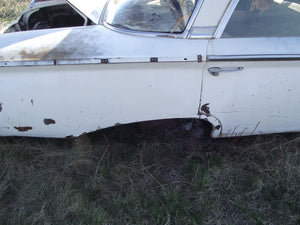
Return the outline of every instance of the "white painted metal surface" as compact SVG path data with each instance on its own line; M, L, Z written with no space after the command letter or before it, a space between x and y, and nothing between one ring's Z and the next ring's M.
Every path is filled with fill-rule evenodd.
M279 132L300 131L300 123L297 118L300 111L300 92L297 86L300 81L300 38L219 38L229 18L225 13L234 11L227 6L236 5L236 1L225 0L223 1L207 0L198 2L196 9L201 11L192 14L195 24L189 23L183 36L162 37L153 33L122 31L101 25L95 26L33 31L0 35L0 135L7 136L13 135L24 136L54 137L78 136L84 133L116 125L142 121L173 118L199 118L207 120L213 124L212 137L226 137ZM72 0L73 4L85 9L87 14L92 14L92 8L85 8L80 1ZM98 20L99 13L94 19Z
M282 132L290 132L299 131L300 125L299 117L300 107L300 91L298 87L300 80L299 73L300 75L300 54L299 38L245 38L243 39L216 39L211 41L208 52L208 56L212 61L208 62L204 71L203 85L201 101L202 114L202 118L206 118L214 124L215 128L212 135L215 137L227 137ZM219 76L214 76L208 72L208 69L213 67L226 68L235 68L242 67L242 70L236 71L221 72Z
M149 63L150 57L167 58L181 58L181 61L197 61L197 56L205 54L205 46L206 40L200 40L196 41L161 37L145 37L123 33L119 33L106 28L102 26L89 26L91 27L70 28L34 31L22 32L22 34L18 33L12 33L0 35L0 61L7 61L47 60L62 59L66 60L83 59L123 59L123 62L129 61L133 62L135 61L130 59L145 58Z
M0 79L0 100L1 104L0 121L0 135L36 136L41 137L55 137L78 136L85 132L89 132L116 125L140 121L170 118L197 118L198 108L200 97L202 63L194 62L184 63L146 63L120 64L68 66L12 67L2 67Z
M55 137L78 136L85 132L89 132L119 124L158 119L173 118L197 118L204 62L198 62L198 56L206 57L205 53L208 40L195 40L154 37L144 37L112 31L102 26L36 31L24 32L24 36L16 33L0 35L0 59L7 64L0 67L0 100L1 104L0 121L0 135L36 136L43 137ZM103 59L108 60L101 64Z

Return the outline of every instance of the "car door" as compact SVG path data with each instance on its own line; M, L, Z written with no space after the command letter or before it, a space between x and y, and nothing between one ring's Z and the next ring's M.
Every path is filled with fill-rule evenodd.
M207 53L207 63L204 71L202 92L199 113L203 119L208 119L214 126L212 137L226 137L244 135L299 131L300 125L299 115L300 111L300 90L298 86L300 81L300 0L285 1L273 0L241 0L239 1L232 1L215 35L216 38L210 41Z

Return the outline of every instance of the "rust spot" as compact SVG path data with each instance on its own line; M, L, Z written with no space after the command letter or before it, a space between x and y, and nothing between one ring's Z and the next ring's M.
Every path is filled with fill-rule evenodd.
M222 126L218 125L214 128L217 130L219 130L221 127Z
M208 103L203 105L202 104L201 111L202 111L206 113L206 114L210 114L210 110L208 106L210 104Z
M45 119L44 120L44 124L47 125L55 124L56 123L55 120L47 118Z
M32 98L31 101L32 107L34 104L34 100Z
M0 103L0 111L1 113L3 108L2 107L2 103Z
M37 60L42 59L44 58L48 51L43 49L39 49L38 51L31 50L25 51L28 49L25 49L19 52L19 53L22 59L32 60L36 59Z
M26 132L33 129L32 127L27 126L25 127L13 127L20 132Z
M123 125L121 123L117 123L113 126L118 126Z

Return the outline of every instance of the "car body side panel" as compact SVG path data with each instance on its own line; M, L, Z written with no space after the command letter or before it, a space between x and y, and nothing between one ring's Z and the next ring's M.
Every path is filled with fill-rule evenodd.
M172 118L197 118L202 77L201 73L203 64L196 62L188 62L184 63L140 63L118 64L46 66L24 67L2 67L0 78L0 136L22 136L55 137L78 136L83 133L117 125L141 121Z
M211 41L208 56L209 60L204 71L202 95L201 100L201 109L202 118L217 118L219 129L215 129L213 133L213 137L226 137L269 133L290 132L299 131L300 124L299 120L300 106L300 92L298 85L300 82L300 57L299 38L233 38L231 39L216 39ZM211 75L208 70L217 67L228 71L221 72L218 76Z
M205 64L206 48L209 40L198 40L180 39L152 36L142 36L117 32L100 25L96 26L30 31L19 33L0 34L0 136L9 136L64 137L69 136L78 136L84 133L120 124L151 120L174 118L197 118L200 96L203 68Z
M0 61L24 61L33 60L37 61L42 60L76 59L127 58L141 58L160 57L168 57L172 58L181 57L183 62L191 60L197 61L197 56L202 55L203 60L205 57L208 40L196 40L178 39L162 37L149 37L116 32L109 29L103 26L90 26L86 27L67 28L44 30L22 32L22 34L12 33L0 35Z

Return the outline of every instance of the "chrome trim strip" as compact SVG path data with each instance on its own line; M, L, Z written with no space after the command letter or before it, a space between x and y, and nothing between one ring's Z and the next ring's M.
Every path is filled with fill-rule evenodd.
M106 2L102 10L99 18L98 25L103 25L104 19L104 17L105 11L108 6L110 0L106 0Z
M1 61L0 63L0 67L18 67L37 66L54 66L55 64L55 60L48 60L46 61L40 60L38 61Z
M208 39L212 37L216 28L215 26L210 26L212 27L193 27L190 31L189 36L188 34L188 38L193 39Z
M104 21L103 20L102 25L105 27L113 31L125 34L134 35L144 36L153 37L164 37L179 38L183 38L186 36L185 32L181 33L168 33L156 32L138 31L126 29L116 27L109 24Z
M203 4L203 0L198 0L196 6L194 8L193 12L185 29L185 34L184 38L188 38L190 32L196 19L201 8Z
M203 3L203 0L198 0L198 1L188 22L185 29L182 33L170 33L154 32L140 31L125 29L116 27L109 24L105 22L103 17L104 13L108 6L108 1L105 6L102 12L99 23L100 24L106 27L111 30L118 32L127 34L145 36L158 37L162 37L181 38L188 38L191 29L197 17L199 11Z
M153 56L155 57L125 58L107 58L85 59L70 59L48 60L39 60L17 61L0 61L0 68L3 67L18 67L41 66L49 66L72 65L82 65L111 64L134 63L152 63L154 62L150 59L156 57L158 63L161 63L166 62L164 63L172 62L176 63L187 62L195 62L199 63L199 56L189 57L157 57Z
M300 60L300 54L284 55L277 55L273 54L275 55L221 55L215 56L211 55L207 56L207 61L212 61L210 62L219 61L291 61Z
M219 24L213 36L216 38L220 38L223 32L224 31L227 24L233 13L233 12L237 5L239 1L240 0L232 0L228 7L227 7L226 11Z

